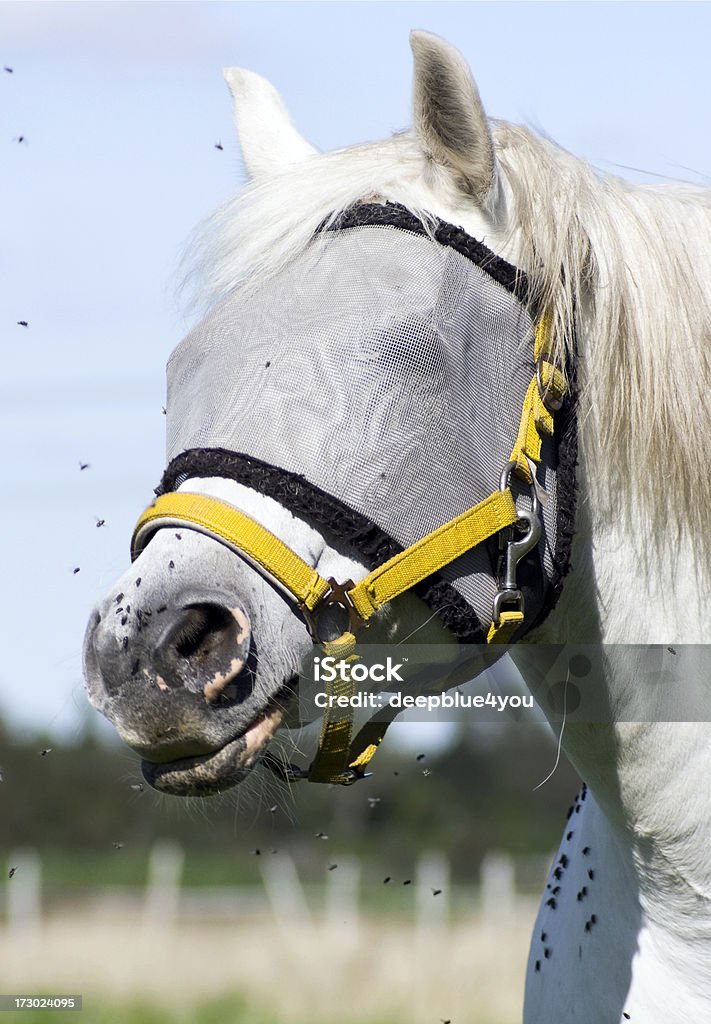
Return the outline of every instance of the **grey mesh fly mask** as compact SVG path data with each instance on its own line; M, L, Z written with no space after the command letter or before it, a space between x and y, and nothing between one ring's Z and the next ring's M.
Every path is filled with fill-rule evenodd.
M496 487L519 430L522 402L536 370L533 356L535 319L529 307L525 275L459 229L440 222L431 237L417 219L395 204L355 206L338 220L336 230L320 231L309 248L269 280L232 293L177 346L168 363L168 467L157 493L171 492L189 477L228 476L271 496L324 531L327 537L348 542L371 568L476 504ZM565 399L553 436L543 440L534 491L546 497L540 508L542 529L538 545L519 563L517 583L526 605L525 631L541 620L555 601L568 565L574 510L575 431L570 399ZM415 588L461 641L484 643L503 569L501 544L496 537L464 554ZM531 487L511 479L518 508L531 509Z

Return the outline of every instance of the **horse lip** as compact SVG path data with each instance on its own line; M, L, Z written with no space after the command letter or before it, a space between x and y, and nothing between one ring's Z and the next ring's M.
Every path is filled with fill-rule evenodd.
M166 761L143 759L141 765L144 778L155 789L175 795L208 795L222 791L240 782L254 765L259 755L273 736L283 719L291 690L283 688L254 718L247 727L231 737L220 746L207 752Z
M133 750L140 755L147 763L160 764L169 764L209 757L217 752L215 748L204 741L182 738L176 737L154 744L142 744L134 741L129 743Z

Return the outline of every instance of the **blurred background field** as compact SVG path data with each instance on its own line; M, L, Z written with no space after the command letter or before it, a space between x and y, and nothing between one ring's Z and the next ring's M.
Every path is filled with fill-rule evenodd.
M135 757L89 725L73 743L39 735L16 736L0 729L0 865L0 993L83 994L83 1013L9 1013L5 1019L126 1024L305 1024L431 1024L513 1024L520 1019L528 941L546 870L577 780L566 764L538 791L532 788L549 773L556 751L544 728L516 725L457 728L446 744L432 742L432 730L382 749L375 776L351 788L304 787L285 790L260 773L246 791L192 804L161 797L144 787Z

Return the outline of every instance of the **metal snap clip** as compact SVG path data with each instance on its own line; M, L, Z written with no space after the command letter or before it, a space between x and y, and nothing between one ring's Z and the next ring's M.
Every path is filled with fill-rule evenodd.
M564 394L558 395L551 389L551 385L545 386L543 379L543 364L545 363L552 367L553 375L558 374L562 375L562 371L544 355L540 355L536 361L536 382L540 398L546 410L552 414L560 410L563 404Z

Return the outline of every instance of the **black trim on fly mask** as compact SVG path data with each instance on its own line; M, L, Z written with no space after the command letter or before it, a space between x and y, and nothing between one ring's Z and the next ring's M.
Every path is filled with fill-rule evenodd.
M157 496L175 490L189 478L221 477L231 479L273 499L293 513L316 526L329 537L351 546L361 556L369 571L403 550L402 546L370 520L310 482L303 476L263 462L256 458L224 449L201 448L184 451L174 458L166 469L155 492ZM447 582L434 574L412 589L437 614L443 623L462 643L481 644L486 642L486 635L476 615L464 598Z
M422 236L432 238L439 243L460 253L518 299L523 305L530 306L530 297L526 273L496 254L485 245L465 232L462 228L443 221L435 221L431 230L427 230L423 223L402 205L390 201L383 204L363 203L350 207L342 213L330 224L324 224L320 230L338 231L349 228L365 226L391 226Z

